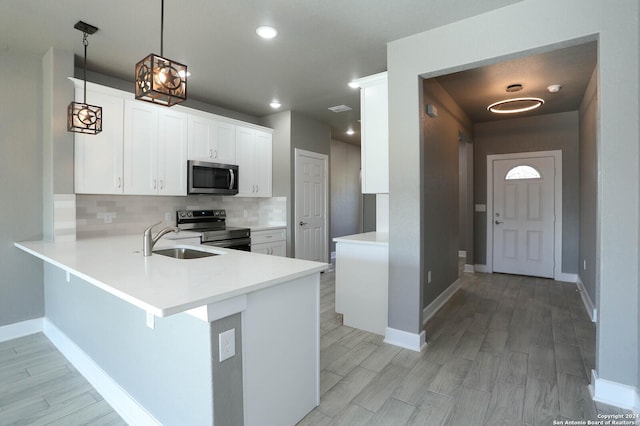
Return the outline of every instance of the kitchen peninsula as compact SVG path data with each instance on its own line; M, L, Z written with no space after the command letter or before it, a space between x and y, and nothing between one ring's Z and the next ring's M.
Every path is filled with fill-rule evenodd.
M16 247L43 260L45 264L45 333L129 423L210 425L215 424L277 425L294 424L319 403L319 276L326 264L240 251L160 240L155 249L177 246L215 253L214 256L196 259L176 259L160 255L142 256L142 236L123 236L60 242L37 241L16 243Z

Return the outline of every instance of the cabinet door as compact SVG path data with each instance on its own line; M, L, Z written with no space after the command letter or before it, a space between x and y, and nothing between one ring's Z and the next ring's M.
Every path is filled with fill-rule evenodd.
M87 98L89 103L101 106L103 111L103 131L96 135L75 134L74 171L74 177L75 193L96 194L123 194L123 132L124 100L120 97L87 89ZM82 101L83 90L79 87L76 91L76 101Z
M216 133L214 120L197 114L189 114L188 119L188 159L192 160L213 162L214 157L214 149Z
M216 160L216 162L224 164L237 164L236 159L236 126L233 124L217 120L215 129L216 133L216 146L214 151Z
M388 193L389 169L388 116L388 102L387 79L385 77L377 79L369 85L362 87L361 92L362 142L361 147L362 179L362 193Z
M238 188L239 190L237 196L246 197L254 197L256 192L255 183L255 130L248 128L236 126L236 158L239 169Z
M255 195L259 197L272 197L272 135L266 132L256 131L255 146L255 182L256 188Z
M185 113L169 109L160 109L159 114L158 167L158 194L163 195L187 195L187 129L188 121Z
M156 194L158 186L157 172L158 146L158 107L152 104L140 101L129 100L125 102L124 145L124 194L151 195Z

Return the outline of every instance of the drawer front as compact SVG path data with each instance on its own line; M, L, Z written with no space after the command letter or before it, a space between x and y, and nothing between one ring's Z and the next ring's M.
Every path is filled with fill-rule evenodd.
M286 249L284 241L275 241L273 242L264 243L258 244L252 244L251 248L251 252L284 257L286 256Z
M274 229L276 230L252 231L251 238L252 244L258 244L271 242L278 241L284 241L286 238L286 229Z

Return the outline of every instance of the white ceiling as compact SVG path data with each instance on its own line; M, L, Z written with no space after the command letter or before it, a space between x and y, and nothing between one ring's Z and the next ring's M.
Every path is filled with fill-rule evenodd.
M295 110L329 124L336 139L359 144L359 92L347 87L347 81L387 70L385 43L513 3L519 0L254 0L165 0L164 55L169 58L187 64L192 75L189 79L188 94L191 98L259 117L276 112L267 105L274 98L282 103L281 110ZM51 46L74 52L78 63L82 63L82 34L72 27L79 19L100 28L97 33L89 37L89 69L133 82L134 64L149 53L160 53L160 0L0 0L0 50L22 50L41 55ZM597 59L595 42L582 45L438 77L440 83L476 123L505 117L486 113L486 104L506 97L505 87L513 83L524 84L523 95L543 97L548 102L532 115L577 109ZM255 35L255 28L264 24L276 26L279 36L272 40L262 40ZM352 111L336 114L326 108L342 104L352 107ZM561 83L564 88L554 96L544 91L547 85ZM344 133L350 126L356 130L356 135L348 136Z
M386 43L410 35L514 3L520 0L329 0L165 0L164 56L187 65L192 74L188 81L188 97L256 116L263 116L275 112L267 104L274 98L280 99L282 110L295 110L327 123L332 127L334 138L359 143L359 132L352 137L343 134L350 125L359 130L359 92L347 87L347 81L386 70ZM89 37L89 69L133 82L134 64L149 53L160 53L160 0L0 0L0 50L21 50L43 55L50 46L74 52L80 61L83 50L81 33L72 27L79 19L100 28L97 33ZM280 34L273 40L261 40L255 34L255 28L264 24L276 26ZM350 105L354 111L336 114L326 109L339 104Z

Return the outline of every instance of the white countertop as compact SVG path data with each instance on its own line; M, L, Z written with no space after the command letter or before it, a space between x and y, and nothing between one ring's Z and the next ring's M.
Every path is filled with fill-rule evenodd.
M154 249L178 246L219 253L220 255L197 259L177 259L155 254L149 257L142 256L142 235L89 239L61 242L32 241L15 243L15 246L84 280L138 307L159 317L163 317L265 288L307 275L325 270L327 265L322 263L213 247L181 243L177 241L160 240Z
M337 243L345 243L367 245L388 245L389 238L387 232L369 232L367 233L357 234L339 237L334 238L333 241Z

